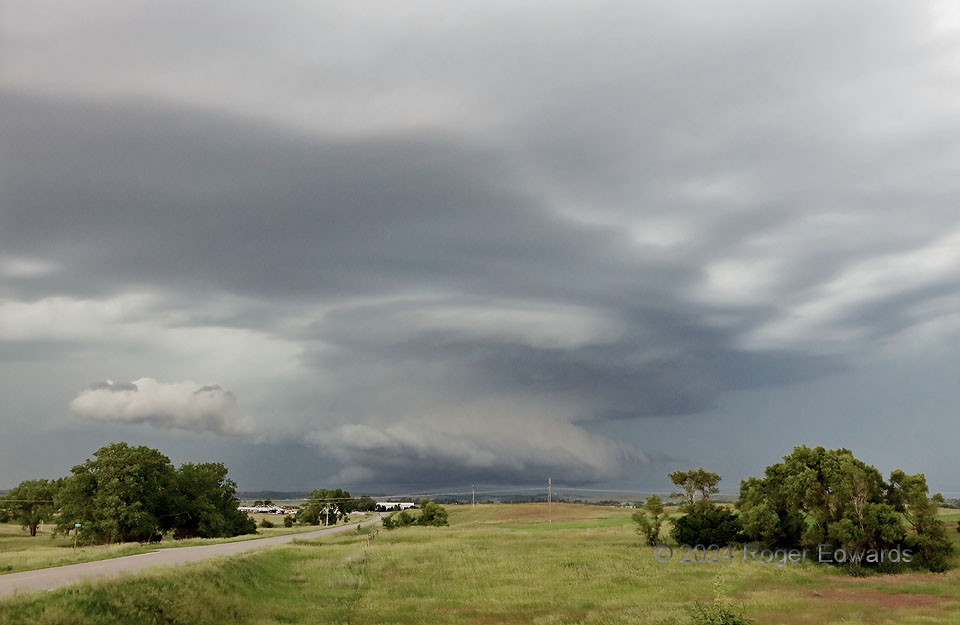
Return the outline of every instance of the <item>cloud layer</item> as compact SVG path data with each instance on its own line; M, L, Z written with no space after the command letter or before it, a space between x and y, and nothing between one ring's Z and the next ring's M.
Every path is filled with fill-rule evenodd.
M0 87L0 290L0 422L26 437L32 420L55 422L66 406L102 425L101 438L117 437L122 423L149 423L158 437L171 429L239 434L252 432L228 391L140 379L135 390L114 385L74 392L88 380L109 375L132 379L145 370L160 380L214 380L237 392L249 414L268 415L255 440L292 449L306 443L328 476L372 484L473 480L523 481L547 473L579 482L628 478L654 460L693 455L688 442L743 438L726 422L705 425L736 397L762 395L752 410L774 459L799 440L779 440L788 418L777 411L788 389L861 373L883 391L903 384L893 370L909 352L919 372L954 359L960 344L959 179L960 153L958 13L943 2L743 2L721 8L712 3L582 2L344 3L283 1L264 8L185 7L173 1L136 8L111 0L71 7L39 0L9 0L17 19L0 20L4 70ZM827 406L848 406L883 394L834 383ZM836 419L839 443L853 446L862 434L846 411ZM924 390L936 415L954 399L946 385ZM206 439L224 455L253 438ZM36 379L53 380L43 398L25 391ZM867 420L879 406L862 406L855 411ZM770 459L757 450L742 463ZM944 459L944 476L960 467Z

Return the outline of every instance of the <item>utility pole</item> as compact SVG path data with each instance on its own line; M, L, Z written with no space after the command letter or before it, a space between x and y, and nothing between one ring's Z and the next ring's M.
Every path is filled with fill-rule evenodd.
M475 484L473 484L472 487L472 506L475 506Z
M552 477L548 477L548 522L552 524Z

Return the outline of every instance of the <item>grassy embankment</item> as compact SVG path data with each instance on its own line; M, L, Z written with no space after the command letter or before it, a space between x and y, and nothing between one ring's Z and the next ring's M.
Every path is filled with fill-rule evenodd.
M651 548L640 545L627 510L554 504L553 524L546 523L546 505L450 506L450 528L407 528L390 532L382 531L368 547L366 537L349 533L170 570L161 568L120 581L89 583L54 592L0 601L0 624L35 623L39 625L162 624L273 625L283 623L532 623L677 624L689 622L687 608L694 600L709 601L717 574L724 574L726 594L758 623L828 625L960 623L960 569L944 575L921 574L852 578L826 566L790 564L783 568L739 561L723 564L655 562Z
M79 547L74 550L72 537L52 537L53 525L45 525L36 537L31 537L27 531L12 523L0 523L0 574L11 573L145 553L159 549L248 540L259 538L311 531L323 528L315 526L296 526L289 528L283 527L283 516L254 514L253 518L259 523L266 518L275 524L275 528L258 528L259 534L217 539L193 539L176 541L169 536L159 543L145 544L133 543Z

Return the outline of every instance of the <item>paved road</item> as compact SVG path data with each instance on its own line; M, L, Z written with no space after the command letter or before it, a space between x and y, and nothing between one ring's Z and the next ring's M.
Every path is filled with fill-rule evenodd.
M0 575L0 598L14 593L50 590L91 578L112 576L160 564L177 565L217 556L232 555L263 547L285 543L297 539L308 539L348 530L355 530L357 525L353 523L314 531L242 541L198 546L161 549L147 553L104 560L8 574ZM366 525L379 521L379 515L362 523Z

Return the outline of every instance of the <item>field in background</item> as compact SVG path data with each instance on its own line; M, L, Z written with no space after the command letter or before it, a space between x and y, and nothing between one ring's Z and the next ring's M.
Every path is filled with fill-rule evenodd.
M136 575L122 581L92 583L50 593L0 601L0 624L22 623L88 625L121 623L274 625L282 623L390 623L671 624L689 623L688 607L695 601L710 601L717 576L722 574L725 595L760 624L854 625L883 623L912 624L960 624L960 572L856 578L838 574L836 569L811 564L778 567L738 561L724 564L656 562L651 548L642 546L630 520L631 510L554 503L552 523L548 523L547 504L449 506L451 526L443 528L410 527L390 532L380 529L374 542L352 533L272 548L247 555ZM951 526L950 536L959 542L960 536Z
M266 518L275 524L275 528L258 528L259 534L217 539L193 539L177 541L168 536L159 543L146 544L134 543L80 547L73 549L73 537L51 537L55 525L46 524L36 537L30 537L27 531L12 523L0 523L0 574L10 573L145 553L159 549L239 541L311 531L322 528L315 526L296 526L289 528L283 527L283 515L251 514L258 524ZM370 515L352 517L358 519Z

